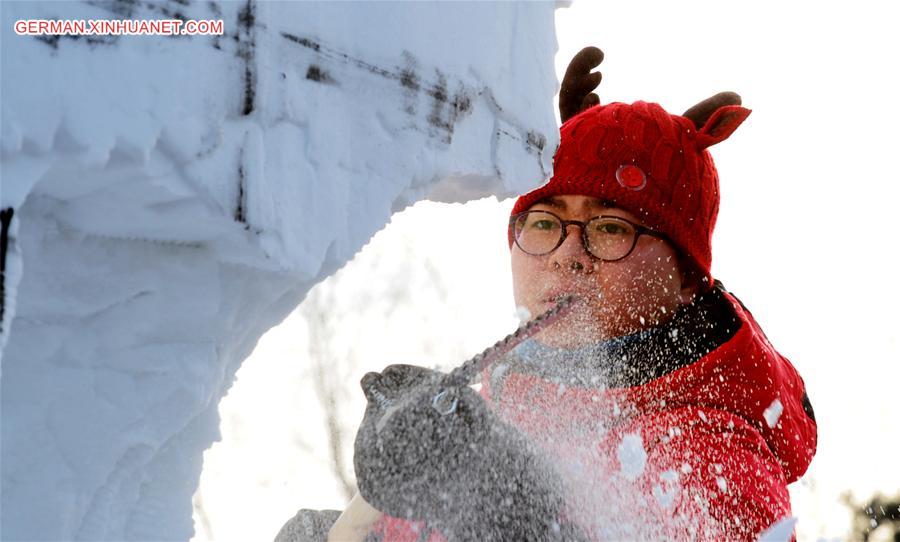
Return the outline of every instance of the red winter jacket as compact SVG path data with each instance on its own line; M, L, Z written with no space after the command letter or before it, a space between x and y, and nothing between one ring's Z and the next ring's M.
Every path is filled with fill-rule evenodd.
M817 435L814 417L802 381L793 366L773 348L748 310L719 284L705 301L718 309L705 314L716 321L718 336L707 349L681 360L653 359L653 369L641 369L640 374L662 373L618 386L575 385L538 371L520 370L513 364L486 380L481 393L493 404L498 415L537 441L553 458L570 491L563 515L595 539L754 540L760 532L791 513L787 485L803 475L815 452ZM373 530L386 541L444 540L438 532L423 534L424 525L384 516ZM670 326L662 330L666 337L677 336L678 328ZM707 331L694 332L697 337L707 338Z

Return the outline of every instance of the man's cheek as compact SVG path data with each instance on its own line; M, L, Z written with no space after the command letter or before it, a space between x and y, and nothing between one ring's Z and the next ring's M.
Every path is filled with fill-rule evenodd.
M518 307L522 307L527 309L533 313L538 307L540 293L537 285L538 281L534 280L514 280L514 293L515 301Z

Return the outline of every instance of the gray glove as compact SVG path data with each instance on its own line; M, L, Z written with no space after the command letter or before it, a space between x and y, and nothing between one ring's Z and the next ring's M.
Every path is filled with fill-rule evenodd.
M318 510L302 509L283 526L273 542L325 542L329 531L342 512L335 510Z
M480 396L468 387L446 389L441 386L442 373L407 365L391 365L381 373L368 373L361 382L369 402L356 439L354 462L360 493L372 506L394 517L425 521L452 540L549 540L561 536L574 539L573 530L559 525L559 512L562 502L556 478L524 435L495 417Z

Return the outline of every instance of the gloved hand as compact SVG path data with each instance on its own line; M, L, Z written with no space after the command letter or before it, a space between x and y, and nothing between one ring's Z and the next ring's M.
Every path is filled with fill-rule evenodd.
M281 528L273 542L318 542L325 541L332 526L341 514L339 510L318 510L302 509Z
M409 365L391 365L381 373L367 373L360 382L368 401L364 418L356 437L354 463L360 492L367 502L392 516L413 519L423 519L435 508L449 488L457 486L460 479L473 464L481 462L492 420L482 400L469 388L449 390L456 398L455 412L443 415L433 405L436 397L442 390L437 387L443 373Z
M367 373L360 382L369 402L355 442L354 464L360 493L374 507L394 517L426 521L452 540L547 540L559 535L558 515L561 504L556 478L526 438L513 428L496 418L479 395L468 387L445 390L440 385L442 373L408 365L391 365L381 373Z

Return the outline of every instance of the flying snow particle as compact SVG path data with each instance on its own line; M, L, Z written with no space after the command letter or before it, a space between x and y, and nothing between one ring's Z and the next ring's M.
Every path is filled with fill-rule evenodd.
M783 406L780 400L776 398L764 412L763 415L769 427L774 429L783 411Z
M779 521L770 527L759 536L756 542L789 542L793 537L793 532L797 519L793 517L788 517Z
M716 478L716 482L718 486L720 491L723 493L727 493L728 492L727 485L725 478L721 476Z
M520 323L524 323L530 321L532 317L531 312L524 306L516 306L516 315L520 322Z
M620 471L623 476L632 481L642 474L645 468L647 460L647 455L643 445L642 439L639 434L626 434L622 440L618 447L618 457L620 465Z
M652 492L658 503L664 508L670 508L674 503L678 488L678 473L673 470L668 470L660 474L660 478L661 484L654 485Z
M645 318L642 316L640 316L639 319L641 325L645 325Z
M660 485L654 485L652 492L654 497L660 505L662 507L666 509L670 508L674 502L675 493L673 489L663 490Z

